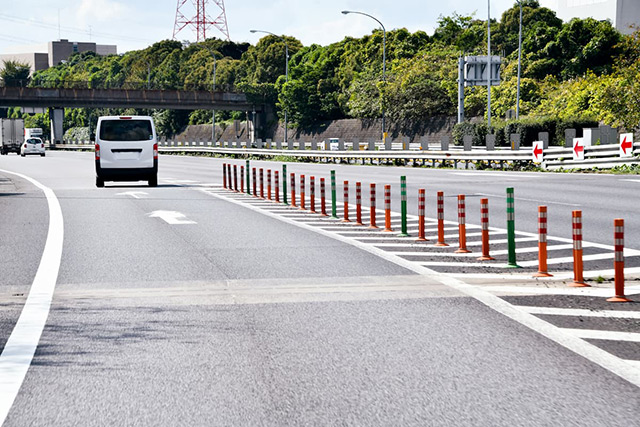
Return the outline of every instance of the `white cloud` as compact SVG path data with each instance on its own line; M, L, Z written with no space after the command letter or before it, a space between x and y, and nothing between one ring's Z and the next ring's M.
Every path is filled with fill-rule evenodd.
M123 4L119 2L111 0L81 0L80 4L76 12L76 16L79 22L78 23L84 26L90 25L94 22L105 22L117 20L119 18L123 18L131 16L128 12L128 8Z

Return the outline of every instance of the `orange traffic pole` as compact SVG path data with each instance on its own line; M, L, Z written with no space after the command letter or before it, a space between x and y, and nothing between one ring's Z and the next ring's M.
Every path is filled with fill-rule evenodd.
M391 225L391 185L385 185L385 227L384 232L393 232Z
M274 176L275 196L275 200L278 204L280 201L280 197L279 190L280 186L279 179L279 171L275 170L277 171L274 171Z
M320 181L321 202L321 215L324 216L328 216L326 210L326 193L325 182L325 178L321 178Z
M315 206L315 177L311 175L310 180L310 209L311 213L316 213Z
M244 191L244 166L240 166L240 177L241 193L244 193L245 189Z
M582 234L582 212L577 210L572 212L573 240L573 247L574 269L574 281L568 286L573 287L590 287L584 282L583 271L583 257Z
M227 189L227 170L226 163L223 163L223 188Z
M377 229L378 228L376 224L376 184L371 182L370 187L370 224L369 228L373 229Z
M259 169L260 187L260 198L264 199L264 177L263 168L261 168Z
M437 194L437 209L438 231L438 240L435 246L441 247L450 246L445 243L444 232L444 194L441 190Z
M547 258L548 260L547 245L547 206L539 206L538 213L538 218L539 240L538 247L539 245L539 268L537 273L532 276L534 277L552 277L552 274L548 273Z
M614 219L614 247L615 253L614 262L615 280L614 278L615 288L615 296L606 300L609 302L632 302L632 300L626 298L624 290L625 283L624 270L624 219Z
M454 252L456 253L470 253L466 246L466 206L465 195L458 195L458 213L459 235L459 249Z
M300 210L306 210L306 199L305 192L306 188L305 181L305 175L301 175L300 178Z
M362 221L362 217L361 196L361 182L356 182L356 225L363 225Z
M296 181L294 172L290 174L291 181L290 185L291 189L291 206L293 207L297 207L296 202L296 190L295 185Z
M252 167L253 183L253 196L256 197L257 197L257 180L256 178L257 174L255 166L253 169Z
M418 237L417 241L427 241L425 233L425 213L426 197L426 193L425 189L419 189L418 202L418 224L419 228Z
M483 261L493 260L496 259L490 256L489 231L489 203L487 198L483 198L480 202L481 208L481 220L482 242L482 256L477 259Z
M349 217L349 208L348 204L349 198L349 182L344 180L344 218L342 222L350 222Z
M238 188L237 171L237 165L233 165L233 190L236 192L238 192Z
M272 199L271 194L272 194L271 177L271 169L267 169L267 199L270 200Z

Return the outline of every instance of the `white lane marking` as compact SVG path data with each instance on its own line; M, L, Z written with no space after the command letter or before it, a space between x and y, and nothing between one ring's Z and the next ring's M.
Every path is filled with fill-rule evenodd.
M594 330L580 329L562 328L562 330L583 339L610 340L632 342L640 342L640 333L623 332L615 331Z
M184 225L197 224L195 221L187 220L185 214L179 212L173 211L155 211L147 215L151 218L159 218L171 225Z
M249 206L241 202L228 198L223 195L209 192L212 196L238 205L294 226L346 243L422 275L427 275L445 285L464 293L477 300L494 310L531 329L549 339L619 376L640 388L640 370L629 364L625 361L598 347L579 338L565 332L561 329L533 315L520 310L513 305L484 289L466 283L445 273L440 273L404 259L368 244L292 220L254 206Z
M20 316L0 356L0 426L4 423L23 382L26 374L30 366L48 317L53 295L57 280L62 254L64 235L64 223L61 208L58 200L53 191L31 178L21 174L2 170L2 172L12 174L27 180L43 191L47 199L49 214L49 225L47 238L42 257L27 299Z
M574 309L568 308L542 307L531 306L516 306L519 308L531 314L551 315L564 316L577 316L588 317L609 318L632 319L640 319L640 311L625 311L603 310Z
M481 288L489 292L502 293L517 293L528 294L551 295L572 295L579 296L602 297L614 296L614 288L596 288L592 287L580 288L555 288L535 287L513 286L497 286L482 286ZM625 288L625 294L628 296L638 294L640 293L640 286L631 286Z
M603 253L599 254L583 255L583 261L593 261L600 260L613 259L615 255L614 253ZM558 258L549 258L546 263L550 265L556 264L571 263L575 262L573 257L560 257ZM529 261L521 261L516 263L522 267L531 267L538 266L539 260L531 260Z
M451 172L450 175L469 176L475 176L480 177L484 176L493 177L498 177L507 178L505 177L514 178L524 179L533 178L542 178L546 177L542 174L534 175L530 175L507 173L500 173L468 172Z
M531 199L519 197L516 196L515 200L527 201L539 203L546 205L550 204L554 205L558 205L574 207L580 207L583 205L577 204L573 204L560 202L556 202L546 201L535 199ZM500 198L505 198L505 195L500 195L484 193L475 193L472 195L480 196Z
M118 193L115 195L122 196L128 196L132 197L136 199L142 199L147 197L149 193L137 191L131 191L129 192Z
M450 273L451 276L456 277L464 277L480 279L493 279L516 278L520 280L539 280L536 278L531 277L531 273L519 273L510 272L505 277L505 274L485 273ZM607 269L603 270L585 270L584 275L585 279L593 279L599 276L606 277L614 277L615 271L612 269ZM553 277L545 280L573 279L573 272L558 272L552 271ZM635 267L631 268L625 268L625 274L627 276L640 273L640 267Z
M636 179L622 179L619 181L634 182L640 182L640 180Z

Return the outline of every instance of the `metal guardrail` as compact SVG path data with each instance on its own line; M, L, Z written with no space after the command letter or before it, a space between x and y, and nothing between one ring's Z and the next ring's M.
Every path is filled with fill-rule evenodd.
M450 165L456 167L462 163L466 168L475 163L481 162L493 167L518 162L533 164L531 146L515 150L500 148L489 151L481 147L474 147L469 152L460 147L453 147L446 151L438 150L435 145L430 145L428 150L416 149L402 150L402 144L394 144L391 150L386 150L378 143L375 151L365 150L346 150L342 151L322 150L311 150L306 144L294 143L292 149L248 148L245 142L233 142L234 147L215 146L210 142L186 142L164 141L159 143L159 151L165 153L178 153L183 152L204 153L243 157L248 156L270 158L283 156L296 157L313 161L380 164L401 161L405 163L420 164L431 162L433 166ZM572 148L552 147L544 151L544 159L540 167L547 170L561 170L602 168L606 169L618 166L640 164L640 143L635 143L633 157L623 158L619 156L619 146L616 144L585 147L585 160L574 161ZM90 141L59 144L57 148L64 149L93 150L93 145Z

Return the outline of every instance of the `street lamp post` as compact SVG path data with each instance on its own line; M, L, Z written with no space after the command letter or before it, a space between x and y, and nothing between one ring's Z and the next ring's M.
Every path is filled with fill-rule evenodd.
M345 10L340 13L345 15L350 14L357 14L366 16L374 20L379 23L382 28L383 32L383 81L386 90L386 29L380 20L369 14L357 11L351 11ZM386 129L385 125L386 117L385 110L384 101L383 99L382 106L382 140L384 144L386 137Z
M285 48L285 63L286 81L288 84L289 76L289 52L288 45L285 38L283 37L268 31L251 29L250 32L253 33L263 33L271 35L276 37L283 41ZM288 139L288 117L287 108L285 107L284 113L285 125L284 142L287 143Z
M516 115L516 119L519 119L520 105L520 99L521 77L521 68L522 46L522 25L523 17L522 0L517 0L520 8L519 23L519 37L518 60L517 85L517 94Z

